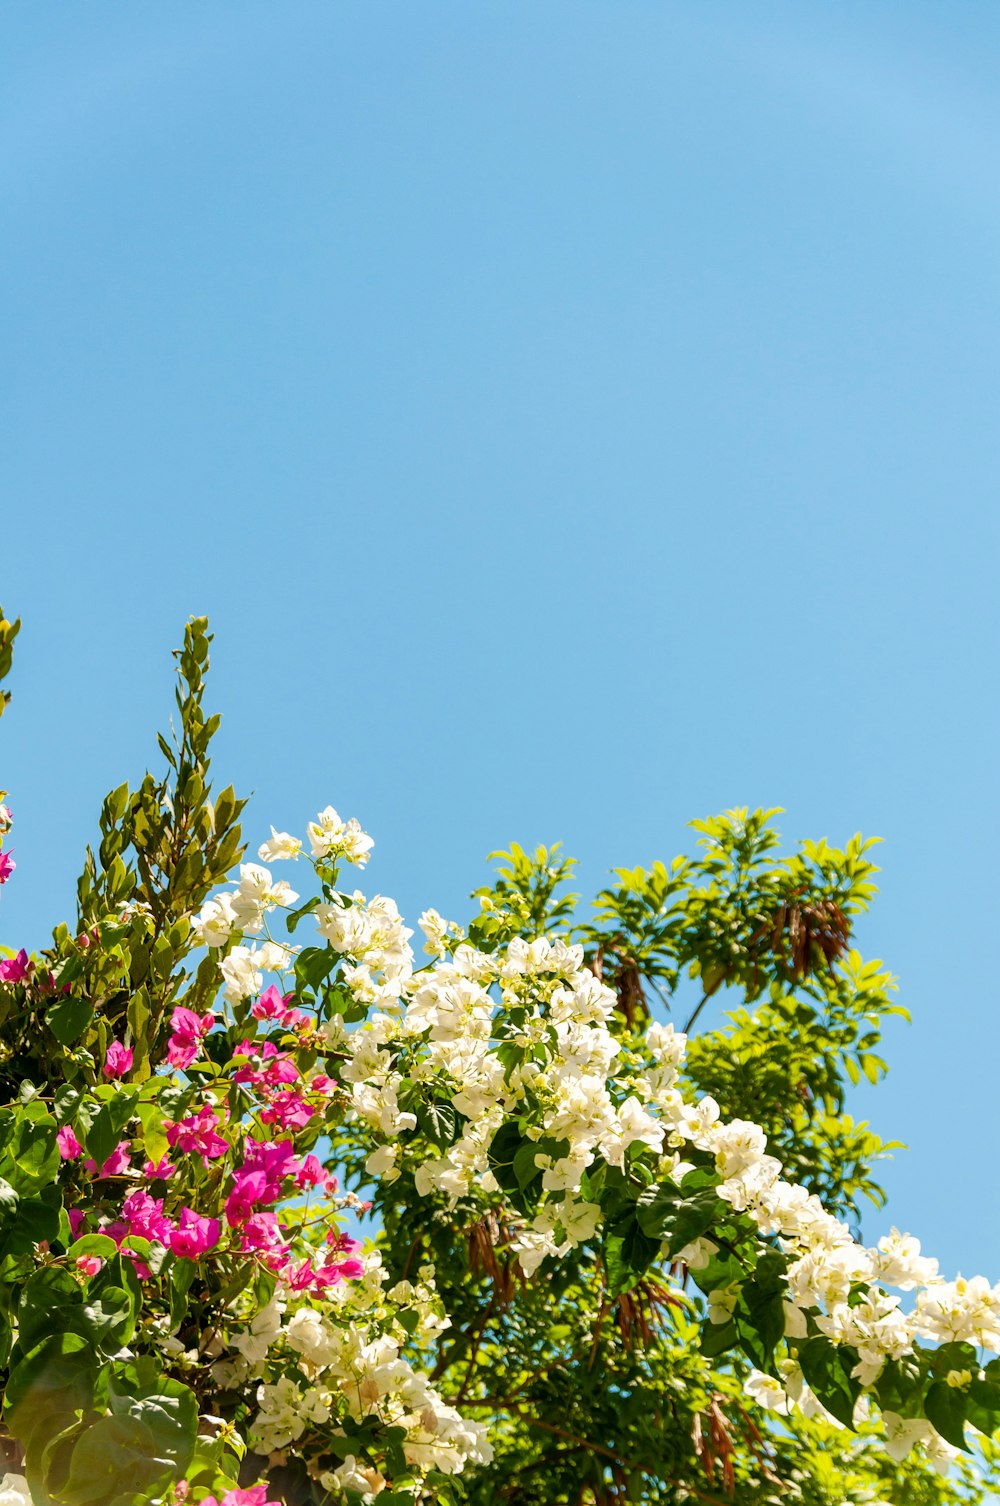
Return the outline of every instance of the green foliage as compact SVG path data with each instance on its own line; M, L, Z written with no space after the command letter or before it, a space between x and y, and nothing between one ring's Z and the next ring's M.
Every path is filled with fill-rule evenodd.
M0 683L6 678L11 670L13 655L13 644L21 625L20 618L10 622L4 615L2 607L0 607ZM11 700L11 692L4 690L0 692L0 717Z
M583 1174L582 1199L601 1214L595 1233L527 1280L512 1255L504 1216L531 1222L548 1167L570 1144L541 1131L533 1115L531 1070L545 1061L521 1008L491 1022L507 1081L520 1072L530 1088L493 1135L487 1160L508 1212L484 1214L474 1190L452 1207L421 1193L407 1168L372 1192L390 1291L432 1278L451 1322L428 1338L402 1302L393 1344L406 1340L447 1401L492 1426L495 1461L456 1478L435 1476L421 1500L464 1506L582 1506L799 1503L803 1506L957 1506L986 1499L982 1478L964 1461L948 1482L920 1455L895 1463L856 1415L855 1353L810 1326L801 1339L785 1333L786 1255L722 1197L714 1157L692 1148L673 1175L640 1139L630 1144L620 1166L596 1162ZM245 1021L211 1035L186 1081L154 1076L175 1006L206 1012L219 986L218 956L191 967L191 918L241 856L240 802L229 788L212 800L209 749L220 719L202 708L210 638L204 618L191 620L178 656L178 730L158 739L166 769L108 794L78 888L79 911L17 991L0 988L0 1364L6 1371L2 1423L22 1455L34 1499L45 1506L140 1506L182 1479L218 1494L240 1469L229 1432L199 1432L199 1419L218 1398L201 1344L245 1291L260 1309L275 1291L274 1276L231 1246L210 1271L133 1236L149 1286L105 1232L73 1239L74 1172L61 1172L57 1132L70 1125L97 1168L133 1136L154 1163L167 1151L166 1120L180 1120L198 1084L216 1084ZM506 850L465 934L485 953L519 938L572 934L617 1000L610 1026L624 1059L639 1068L642 1030L668 1014L691 1035L685 1068L690 1086L717 1099L724 1116L759 1123L790 1174L854 1220L862 1198L884 1200L873 1169L891 1147L846 1111L850 1084L883 1075L882 1028L900 1009L890 973L857 952L852 927L874 895L871 843L855 836L843 850L810 841L783 857L772 811L735 811L695 824L697 852L618 871L584 919L566 888L575 865L557 846ZM876 1391L881 1408L909 1419L925 1414L955 1447L968 1448L967 1424L989 1435L1000 1425L1000 1360L982 1369L969 1346L947 1345L886 1364ZM413 1116L399 1138L437 1156L457 1143L467 1119L430 1074L400 1079L399 1113ZM403 1430L369 1416L337 1424L327 1458L389 1459L394 1478L381 1506L415 1505ZM368 1010L335 975L336 952L306 945L294 960L295 1003L327 1022L360 1023ZM743 1389L750 1368L776 1376L780 1362L795 1364L833 1419L769 1415ZM330 1156L352 1186L369 1192L370 1127L346 1115L334 1124ZM295 1458L274 1463L287 1506L317 1506L322 1489ZM127 1082L103 1081L100 1066L115 1042L134 1052ZM190 1197L221 1196L222 1173L192 1161ZM167 1363L155 1343L168 1331L197 1346L194 1362ZM333 1075L347 1054L311 1035L307 1058ZM18 625L0 618L0 680ZM726 1002L720 1023L696 1033L711 998ZM336 864L318 865L326 902L336 897ZM249 1105L234 1083L226 1104L238 1126ZM225 1397L226 1423L245 1425L247 1407ZM287 918L290 932L322 902L311 897ZM691 1247L710 1232L710 1256L697 1261ZM997 1457L987 1438L978 1447L987 1472ZM266 1461L247 1460L248 1480Z
M610 1171L584 1183L583 1196L600 1201L605 1217L599 1245L576 1248L540 1281L520 1282L505 1250L506 1230L490 1220L469 1226L473 1210L436 1211L418 1196L408 1175L376 1192L383 1256L393 1276L410 1276L428 1259L452 1322L434 1357L433 1375L445 1394L492 1423L495 1463L454 1481L455 1499L471 1506L578 1506L582 1503L797 1502L812 1506L889 1501L915 1506L950 1506L984 1499L983 1476L964 1465L950 1481L917 1455L893 1462L852 1419L857 1393L850 1355L816 1332L792 1347L817 1396L845 1428L800 1416L776 1420L749 1401L741 1386L749 1365L768 1371L783 1333L784 1256L764 1250L749 1222L718 1202L715 1170L705 1163L681 1179L643 1184L641 1154L626 1177ZM895 981L879 962L865 962L853 942L853 923L874 895L871 843L857 836L842 849L810 841L783 858L770 811L737 811L695 825L700 851L643 868L615 870L618 884L597 896L593 920L579 920L575 896L563 892L574 865L554 848L510 846L493 885L475 891L481 907L467 934L483 951L519 936L570 934L584 943L589 964L618 995L615 1030L626 1050L649 1020L684 1005L678 1024L695 1032L707 999L721 994L729 1005L720 1023L689 1040L686 1069L691 1084L718 1099L724 1117L757 1121L792 1176L820 1194L828 1206L857 1219L860 1199L885 1200L872 1168L892 1147L846 1112L849 1085L886 1071L879 1047L886 1020L907 1015L893 1000ZM489 1165L514 1208L529 1208L546 1147L509 1119L492 1140ZM657 1271L709 1228L722 1247L706 1268L688 1273L686 1296L664 1285ZM992 1383L983 1382L938 1404L952 1438L979 1405L979 1425L994 1424ZM710 1293L732 1285L740 1291L730 1320L698 1329ZM439 1128L436 1107L420 1120L417 1131L444 1145L456 1131ZM348 1139L338 1150L365 1180ZM465 1231L470 1259L455 1248ZM689 1003L690 979L701 987Z

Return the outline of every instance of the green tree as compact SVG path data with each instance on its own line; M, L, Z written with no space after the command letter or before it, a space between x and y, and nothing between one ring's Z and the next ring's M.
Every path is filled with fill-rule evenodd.
M532 1269L512 1238L540 1209L543 1168L564 1156L567 1144L506 1118L489 1143L491 1189L444 1197L420 1184L422 1158L447 1155L475 1113L404 1045L411 1026L380 1022L375 972L404 950L398 914L343 891L338 865L366 859L368 838L330 811L312 853L319 890L296 909L261 867L242 872L235 895L212 897L244 853L239 798L210 790L210 743L220 720L202 708L210 639L204 619L192 620L178 654L178 734L158 739L165 769L107 795L78 886L78 915L37 958L5 948L0 973L0 1444L40 1506L168 1505L183 1480L191 1501L243 1506L237 1489L265 1476L287 1506L356 1506L375 1489L386 1506L438 1501L458 1506L610 1506L617 1502L936 1506L988 1500L999 1454L989 1439L1000 1418L1000 1360L985 1366L968 1343L916 1350L884 1364L875 1393L882 1410L934 1422L929 1448L895 1460L880 1423L857 1416L856 1350L830 1343L811 1317L794 1353L822 1406L773 1410L785 1328L785 1255L720 1201L709 1155L666 1173L659 1152L637 1138L620 1164L596 1157L581 1176L585 1201L601 1220ZM782 857L772 811L735 811L695 824L695 851L649 868L621 869L588 908L570 891L574 865L557 847L503 852L464 929L423 917L444 972L464 948L474 967L559 938L581 945L574 975L606 1001L610 1038L631 1082L656 1071L650 1028L670 1022L688 1035L683 1100L715 1099L724 1121L747 1120L797 1183L855 1226L864 1203L884 1205L877 1164L892 1147L847 1112L850 1084L883 1076L882 1029L901 1009L890 973L857 952L853 927L875 894L871 842L809 843ZM344 1199L310 1204L299 1175L307 1152L369 1202L380 1268L350 1270L335 1301L320 1280ZM504 1073L518 1075L527 1124L552 1058L537 1030L555 1033L551 977L533 1015L530 985L513 990L491 1052ZM252 1244L236 1190L263 1146L290 1167L265 1200L272 1244ZM489 1428L493 1459L470 1432L458 1474L435 1451L434 1433L465 1418ZM244 938L261 932L287 960L283 990L267 989ZM256 1416L260 1385L292 1397L288 1445ZM371 1396L330 1358L363 1342L391 1358L366 1363ZM390 1410L373 1376L381 1364L416 1403ZM935 1439L966 1448L970 1422L977 1441L945 1475L935 1467ZM396 1031L393 1085L365 1056ZM415 1001L439 964L414 974L409 957L397 992ZM391 1143L357 1104L371 1078L375 1114L397 1119ZM0 680L8 673L18 625L0 616ZM128 1209L143 1184L158 1192L144 1232ZM320 942L286 950L305 922L319 925ZM268 1050L287 1075L258 1091ZM285 909L288 930L272 938L266 916ZM0 1487L0 1506L24 1499L20 1486ZM197 1148L174 1149L183 1123Z
M698 1299L680 1262L615 1295L609 1288L609 1251L575 1250L541 1280L524 1280L504 1250L505 1230L458 1207L450 1219L430 1206L405 1175L374 1193L379 1245L393 1275L409 1278L427 1257L453 1326L443 1336L431 1370L444 1394L492 1423L496 1459L456 1481L454 1496L472 1506L608 1506L617 1502L800 1502L813 1506L877 1502L943 1504L990 1499L980 1465L964 1459L947 1476L917 1455L894 1462L866 1427L851 1432L824 1418L776 1418L746 1396L747 1357L713 1354L694 1319ZM780 856L774 811L737 810L693 824L698 851L644 868L620 869L586 912L569 888L575 864L556 846L498 852L495 882L474 892L481 908L466 928L470 939L487 948L513 936L570 935L584 943L588 964L618 995L612 1028L624 1046L635 1043L651 1018L675 1019L690 1034L685 1069L692 1088L715 1097L727 1118L749 1118L762 1125L785 1166L832 1210L857 1222L863 1201L884 1206L876 1164L894 1148L846 1110L848 1086L886 1073L880 1038L887 1019L908 1014L894 999L896 981L878 960L865 962L853 944L853 924L876 894L870 842L855 836L843 850L808 840L792 856ZM353 1143L349 1126L338 1149L362 1188L367 1142ZM712 997L729 1006L719 1024L697 1032ZM985 1444L989 1469L998 1456Z

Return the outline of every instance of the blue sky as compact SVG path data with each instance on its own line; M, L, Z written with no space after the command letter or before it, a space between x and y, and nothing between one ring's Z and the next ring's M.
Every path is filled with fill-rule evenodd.
M866 1231L910 1227L950 1270L998 1272L996 881L998 381L1000 377L1000 10L988 3L722 4L306 1L124 6L89 5L0 10L0 192L3 198L1 599L25 619L0 769L17 815L17 874L0 907L1 939L37 945L71 906L73 880L105 789L142 771L170 707L170 650L188 614L207 611L217 634L211 700L225 715L215 769L253 796L251 827L299 826L327 801L360 818L379 843L367 880L415 912L427 903L460 916L491 847L562 838L594 890L609 867L671 856L690 841L685 821L734 805L781 804L786 837L882 835L883 893L860 939L898 973L915 1024L890 1031L891 1078L855 1108L912 1148L885 1171L892 1204Z

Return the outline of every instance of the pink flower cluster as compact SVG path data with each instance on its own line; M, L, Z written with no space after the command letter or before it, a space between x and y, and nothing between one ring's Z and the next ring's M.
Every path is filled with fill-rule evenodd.
M32 970L33 966L26 951L22 948L14 958L0 960L0 981L11 983L24 981Z
M205 1497L201 1501L200 1506L281 1506L281 1503L268 1499L268 1486L260 1486L247 1489L236 1489L226 1492L220 1502L214 1495Z
M129 1241L140 1240L161 1245L176 1257L197 1261L220 1246L253 1255L295 1290L317 1292L342 1281L358 1279L364 1272L357 1242L333 1231L319 1251L296 1249L278 1215L283 1201L316 1186L333 1195L338 1186L315 1154L297 1155L294 1136L309 1125L322 1101L336 1085L322 1073L305 1080L291 1051L266 1036L244 1038L235 1049L230 1079L255 1095L257 1121L282 1138L256 1138L240 1113L231 1121L225 1103L196 1101L182 1117L164 1126L170 1152L155 1163L147 1159L141 1169L147 1184L126 1192L118 1214L104 1215L96 1226L132 1259L142 1280L151 1272ZM221 1217L206 1216L190 1206L177 1207L162 1184L182 1168L184 1157L199 1158L206 1172L231 1153L239 1163L220 1187L225 1200ZM198 1055L217 1020L213 1011L201 1015L180 1005L171 1014L167 1061L175 1069L185 1071ZM254 1019L302 1034L311 1022L272 986L251 1006ZM122 1139L100 1167L90 1158L82 1165L97 1180L136 1175L131 1141ZM116 1040L108 1048L102 1070L104 1078L117 1081L132 1071L133 1051ZM84 1152L72 1126L58 1130L59 1153L64 1161L76 1161ZM99 1257L83 1256L77 1267L86 1275L100 1269ZM87 1218L78 1207L69 1211L75 1237ZM22 971L31 966L24 954L15 962ZM211 1185L220 1189L219 1173Z
M261 1021L277 1021L288 1030L296 1030L311 1024L310 1017L301 1011L288 1007L288 1001L292 994L282 996L276 986L272 984L263 991L259 999L253 1004L251 1012L254 1018Z
M113 1080L121 1079L130 1071L133 1063L133 1053L131 1049L116 1041L109 1046L103 1070L106 1077Z
M16 868L15 862L10 852L0 851L0 885L6 883Z
M195 1261L220 1244L221 1220L200 1215L188 1208L181 1209L176 1222L163 1213L164 1199L154 1197L139 1188L127 1196L122 1206L122 1219L103 1230L121 1247L132 1236L164 1245L175 1255ZM144 1278L150 1273L137 1261L137 1272Z
M218 1132L218 1127L226 1122L225 1110L216 1110L206 1105L197 1112L176 1123L167 1126L166 1135L170 1146L184 1154L199 1154L207 1170L210 1161L225 1156L229 1148L227 1141Z
M257 1253L272 1270L281 1272L285 1281L295 1290L318 1290L346 1279L356 1279L363 1275L364 1266L354 1255L360 1245L339 1235L340 1242L330 1250L330 1257L320 1264L307 1257L297 1263L284 1240L273 1207L285 1194L284 1183L290 1179L298 1190L323 1183L332 1187L316 1155L308 1155L302 1162L296 1158L292 1141L269 1142L250 1139L244 1164L235 1174L225 1207L226 1220L238 1235L242 1251Z
M305 1127L317 1110L292 1085L300 1084L300 1073L289 1052L282 1052L271 1039L260 1042L245 1039L236 1048L235 1056L245 1061L232 1076L234 1081L255 1087L265 1106L261 1113L261 1122L294 1132ZM328 1079L313 1080L309 1090L316 1091L318 1084L327 1085ZM278 993L273 987L266 992Z
M172 1033L168 1045L168 1061L171 1066L184 1070L193 1062L198 1054L204 1037L208 1034L215 1022L214 1011L201 1017L181 1005L173 1010L171 1018Z

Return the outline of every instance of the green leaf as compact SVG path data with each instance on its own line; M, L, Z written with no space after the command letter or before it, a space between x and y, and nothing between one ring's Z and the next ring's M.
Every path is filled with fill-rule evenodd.
M286 923L287 929L290 934L294 932L300 920L317 908L321 901L319 896L315 896L299 907L286 915Z
M33 1192L54 1180L60 1164L60 1158L57 1140L57 1127L53 1118L43 1112L43 1117L34 1116L30 1107L19 1111L9 1138L4 1146L0 1163L0 1174L12 1183L19 1193Z
M857 1362L856 1352L845 1346L836 1346L824 1336L817 1336L808 1340L798 1351L798 1360L806 1380L823 1406L847 1428L854 1430L853 1416L855 1404L860 1393L860 1385L850 1374Z
M649 1237L663 1241L672 1230L681 1197L680 1189L672 1182L668 1180L643 1190L635 1207L640 1226Z
M700 1351L707 1358L715 1358L738 1346L740 1339L740 1332L734 1319L722 1324L705 1323L700 1336Z
M930 1387L925 1398L925 1412L928 1419L941 1436L955 1447L970 1453L965 1437L965 1424L970 1397L966 1390L950 1386L944 1381L934 1381Z
M82 1312L82 1294L80 1288L69 1272L57 1266L50 1266L35 1272L28 1280L21 1292L17 1307L19 1347L26 1352L34 1348L47 1336L79 1327L79 1316Z
M715 1225L731 1215L731 1209L719 1199L714 1190L706 1188L680 1204L668 1233L668 1254L672 1259L687 1245L710 1230Z
M135 1318L134 1305L129 1294L121 1288L107 1287L93 1300L83 1307L83 1316L96 1344L109 1352L116 1351L129 1342L135 1330Z
M27 1437L40 1416L51 1411L72 1411L89 1406L92 1400L97 1373L97 1362L91 1343L79 1333L63 1332L50 1336L28 1353L12 1371L5 1391L4 1414L11 1431L19 1438Z
M23 1198L20 1203L14 1227L4 1236L0 1236L0 1251L4 1255L30 1252L34 1245L44 1241L51 1243L58 1239L60 1225L61 1195L57 1186L43 1188L39 1196Z
M305 987L316 989L333 969L337 961L337 955L332 948L325 946L305 948L296 958L294 968L297 988L300 990Z
M415 1105L415 1113L420 1130L433 1143L441 1147L453 1144L458 1135L458 1115L450 1103L432 1100Z
M661 1240L651 1238L643 1232L634 1207L629 1206L613 1217L604 1227L603 1252L610 1294L615 1297L634 1286L650 1267L659 1254Z
M988 1437L1000 1430L1000 1381L974 1379L968 1388L967 1421Z
M515 1120L509 1120L504 1122L494 1136L488 1150L489 1164L500 1187L521 1205L520 1186L514 1171L514 1157L525 1140Z
M784 1333L784 1314L783 1305L786 1286L785 1273L787 1262L779 1251L767 1250L758 1260L753 1277L742 1286L737 1311L737 1322L744 1351L758 1368L767 1369L776 1347Z
M94 1013L93 1007L87 1000L70 997L65 997L51 1008L46 1015L46 1023L58 1042L67 1047L75 1043L81 1037L92 1021Z
M157 1480L166 1477L173 1467L170 1458L158 1457L153 1432L136 1417L102 1417L85 1431L75 1444L69 1476L61 1495L67 1506L85 1506L89 1503L103 1503L114 1495L128 1490L147 1489Z
M127 1365L116 1370L109 1384L109 1406L116 1416L134 1418L148 1428L156 1444L157 1452L170 1458L179 1472L183 1473L194 1454L198 1423L198 1405L194 1393L181 1382L140 1365Z
M136 1111L142 1127L142 1141L147 1157L157 1165L170 1148L166 1134L164 1116L160 1104L155 1101L141 1102L136 1105Z
M535 1183L540 1185L543 1173L541 1168L535 1163L540 1147L536 1141L526 1140L520 1146L514 1155L513 1164L513 1172L519 1188L523 1193L527 1193Z
M113 1258L117 1253L117 1247L114 1241L109 1236L95 1233L82 1236L71 1244L67 1252L68 1259L76 1259L83 1256L97 1256L103 1259Z

